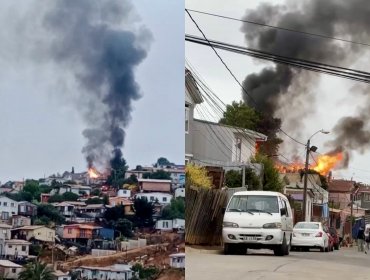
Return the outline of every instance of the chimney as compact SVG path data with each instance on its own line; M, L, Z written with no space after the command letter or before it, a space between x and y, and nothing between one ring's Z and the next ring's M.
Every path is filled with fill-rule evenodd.
M331 182L332 176L332 171L329 171L328 177L327 178L328 182Z

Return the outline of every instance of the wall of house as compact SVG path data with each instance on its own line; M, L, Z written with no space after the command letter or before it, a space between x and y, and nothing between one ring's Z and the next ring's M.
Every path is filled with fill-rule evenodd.
M7 214L9 218L14 215L18 215L18 204L17 202L6 197L0 197L0 210L1 214L0 218L2 219L6 219Z
M148 201L154 201L158 200L159 203L164 204L168 204L172 201L170 200L174 197L172 195L163 193L140 193L135 196L139 198L143 197L147 198Z
M10 239L11 237L11 233L10 229L6 228L0 228L0 239Z
M64 227L63 232L63 238L70 239L77 238L77 235L78 237L80 231L79 228L73 227Z
M132 278L132 272L120 272L120 273L109 271L90 270L88 269L81 269L82 273L81 274L82 277L87 277L87 279L94 279L101 280L110 279L123 280L127 280Z
M171 183L161 182L142 182L142 189L145 191L155 191L166 192L170 192L171 190Z
M361 208L370 209L370 193L362 193L361 196L361 202L360 204Z
M170 266L174 268L185 268L185 257L171 257L170 262Z
M175 190L175 195L176 199L178 197L185 197L185 188L179 188Z
M17 251L18 257L24 256L28 256L29 254L29 245L19 244L9 244L5 243L4 250L5 255L10 256L15 256L15 255Z
M193 145L192 136L194 132L193 118L194 112L194 107L193 100L191 100L191 98L188 92L187 88L185 88L185 101L188 105L188 109L189 123L189 130L187 134L185 131L185 154L193 154ZM184 131L185 129L185 122L184 124Z
M54 241L55 231L51 229L45 227L45 228L36 229L30 234L34 235L35 238L39 240L48 242L52 242Z
M173 221L171 220L158 220L156 223L156 224L155 228L159 230L172 230L173 228Z
M330 192L329 195L329 203L333 202L337 205L338 204L340 209L343 209L347 207L351 200L350 195L351 194L343 193L336 193Z
M6 279L18 279L18 277L19 273L24 269L21 267L13 267L15 268L9 267L4 267L0 266L0 276L6 276Z

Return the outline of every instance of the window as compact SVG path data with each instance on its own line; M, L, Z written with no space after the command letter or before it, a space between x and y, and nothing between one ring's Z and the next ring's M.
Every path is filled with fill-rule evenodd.
M187 107L185 107L185 133L187 133L188 135L189 131L189 108Z
M72 229L69 228L68 230L68 234L71 234L72 233Z
M7 202L2 203L5 205L3 206L7 206Z
M236 195L231 198L227 211L228 212L244 212L248 211L253 212L260 212L279 213L278 197L274 196L254 195Z
M281 200L283 201L283 204L286 211L286 216L289 217L290 215L289 211L288 210L288 205L287 207L288 204L286 200L285 199Z
M370 201L370 193L365 193L364 196L364 200L366 201Z
M23 245L22 247L22 251L26 251L27 247Z
M2 212L2 217L1 215L2 219L3 220L8 220L9 218L9 212Z
M16 268L12 268L12 273L16 273Z
M167 197L164 197L162 198L163 202L167 202Z
M11 203L11 207L14 207L15 206L14 203Z
M8 248L12 248L12 245L8 245Z
M154 196L151 196L150 199L150 201L154 201Z

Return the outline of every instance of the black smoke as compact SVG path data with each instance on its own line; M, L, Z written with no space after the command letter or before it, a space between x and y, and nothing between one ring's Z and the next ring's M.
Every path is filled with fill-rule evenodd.
M287 1L285 5L262 4L254 10L248 10L243 19L306 32L341 38L354 41L365 42L370 42L370 6L366 0L349 1L345 0L307 0L303 1ZM246 77L243 83L252 99L243 93L244 101L259 110L269 113L273 116L283 118L283 128L296 135L304 128L303 122L309 115L315 112L316 101L318 97L312 90L319 81L321 75L306 71L301 69L279 64L275 65L270 63L258 73L251 74ZM362 46L341 42L333 40L244 23L241 30L244 34L246 42L249 47L283 56L331 64L345 67L349 67L369 48ZM370 119L370 99L368 95L364 95L366 105L356 115L343 117L335 126L332 131L336 138L326 145L334 151L341 149L345 152L347 158L346 163L347 166L350 150L363 152L370 147L370 135L367 124ZM292 106L297 103L300 106Z
M52 34L48 51L53 60L63 69L72 73L79 86L79 92L83 97L83 103L79 105L81 111L85 111L84 118L88 126L82 133L88 141L82 151L86 157L89 166L98 164L107 168L112 158L123 155L120 149L124 146L125 130L131 119L132 103L141 97L139 86L135 80L135 69L147 56L146 44L151 40L151 34L144 27L135 32L131 24L138 20L130 1L106 0L102 1L94 0L64 1L58 0L49 2L52 6L48 10L43 22L44 26Z

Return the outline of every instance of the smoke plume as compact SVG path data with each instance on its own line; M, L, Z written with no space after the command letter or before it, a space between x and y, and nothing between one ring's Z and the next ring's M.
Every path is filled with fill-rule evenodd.
M341 38L354 41L368 42L370 38L369 28L370 24L370 5L364 0L349 1L345 0L330 0L326 1L314 0L304 1L287 1L285 5L262 4L254 10L248 10L245 16L246 20L259 22L301 31ZM244 100L250 105L261 111L268 112L273 116L282 118L284 128L294 135L298 135L301 130L303 121L310 113L314 113L315 101L315 95L310 91L318 82L321 75L280 64L274 65L269 64L262 71L247 76L243 83L254 101L243 93ZM249 47L283 56L308 60L340 66L349 67L366 51L366 47L292 32L263 27L245 23L242 27L246 42ZM344 164L348 165L349 153L354 150L363 152L370 147L370 135L367 124L370 118L370 99L368 95L363 95L367 105L360 109L357 115L343 117L334 127L333 132L335 139L326 145L334 151L344 150L347 158ZM299 104L300 106L292 108L292 104Z
M93 0L65 1L58 0L50 2L52 6L47 12L42 24L52 35L48 49L48 53L58 66L72 73L78 85L81 96L82 104L78 104L81 111L85 110L84 117L88 127L83 131L83 136L88 140L82 151L86 157L89 166L108 167L110 160L122 155L121 150L124 144L125 136L125 129L131 120L132 102L140 98L139 87L135 80L135 68L143 61L147 54L146 46L151 40L151 33L144 28L134 31L131 23L138 21L130 1L107 0L103 1Z

